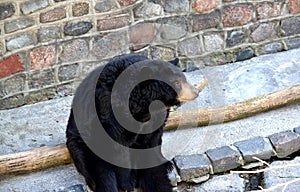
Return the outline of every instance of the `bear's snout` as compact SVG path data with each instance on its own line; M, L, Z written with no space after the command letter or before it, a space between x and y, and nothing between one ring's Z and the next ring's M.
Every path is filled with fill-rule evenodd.
M181 103L186 102L193 100L198 96L198 92L197 89L190 84L186 82L181 84L181 90L177 98L177 100L181 102Z

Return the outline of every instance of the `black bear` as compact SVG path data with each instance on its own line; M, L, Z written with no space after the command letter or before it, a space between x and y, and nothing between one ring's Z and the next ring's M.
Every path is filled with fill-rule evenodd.
M94 94L94 101L96 115L106 133L116 142L130 149L148 149L158 146L157 157L162 156L160 149L162 138L164 123L167 119L170 107L179 105L184 102L192 100L198 96L198 94L194 87L187 82L185 77L181 70L176 66L179 63L177 58L172 61L151 60L144 56L133 54L120 57L111 61L101 68L100 73L96 80ZM67 140L67 146L78 172L83 175L89 188L95 192L118 192L119 190L132 191L136 188L138 188L145 192L172 192L172 187L167 174L173 169L172 163L168 161L163 162L154 166L141 168L136 166L141 164L142 159L146 160L155 159L156 157L130 157L122 157L128 155L121 151L113 156L119 161L128 161L129 167L117 165L104 159L97 154L87 144L80 131L79 124L83 121L81 117L77 115L80 120L76 119L75 112L82 113L80 108L75 109L76 102L82 104L88 98L80 98L80 101L75 101L76 93L73 102L66 132ZM163 122L156 130L146 132L142 132L143 125L150 121L155 116L151 113L155 111L164 111ZM119 123L112 105L117 105L117 113L126 119L130 116L135 120L142 123L140 127L138 126L133 130L129 130ZM139 63L146 64L146 67L138 68L132 70L128 77L122 79L122 86L116 92L116 98L112 99L112 94L114 86L125 70L132 66ZM125 99L122 94L130 89L132 80L138 72L146 78L134 85L129 95L129 99L126 104ZM164 104L150 110L151 103L158 100ZM168 82L158 79L153 78L151 75L156 73ZM100 148L111 148L100 142ZM80 85L84 90L88 83L84 85ZM129 113L124 109L129 107Z

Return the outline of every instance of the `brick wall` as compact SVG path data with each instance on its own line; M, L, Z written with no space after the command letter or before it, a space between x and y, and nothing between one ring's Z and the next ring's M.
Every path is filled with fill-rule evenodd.
M9 108L61 96L72 94L76 86L76 79L87 74L92 68L103 63L117 55L135 52L144 54L152 58L169 59L177 56L181 58L181 66L187 70L198 67L218 65L248 59L258 55L271 53L300 47L300 0L279 0L273 1L253 0L134 0L11 0L0 1L0 109Z

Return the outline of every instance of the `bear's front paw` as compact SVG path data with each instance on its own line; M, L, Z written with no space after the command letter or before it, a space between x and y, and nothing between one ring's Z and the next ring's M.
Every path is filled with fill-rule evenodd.
M134 191L134 181L132 180L128 180L130 181L121 181L120 184L120 189L124 191Z

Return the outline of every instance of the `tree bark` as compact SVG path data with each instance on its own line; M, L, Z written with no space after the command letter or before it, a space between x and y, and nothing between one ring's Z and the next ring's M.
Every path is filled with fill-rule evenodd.
M222 123L244 118L262 112L300 101L300 84L285 89L260 96L243 101L219 107L202 108L172 112L169 117L164 130L170 130L180 128L203 126L211 124ZM50 167L71 163L72 162L67 148L64 143L53 147L43 147L22 152L0 155L0 175L25 173L43 169Z

